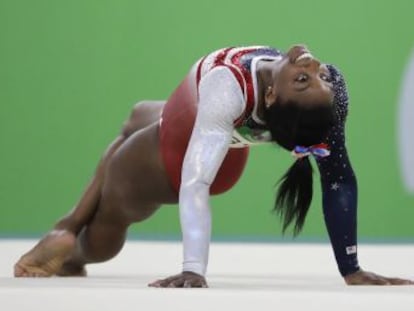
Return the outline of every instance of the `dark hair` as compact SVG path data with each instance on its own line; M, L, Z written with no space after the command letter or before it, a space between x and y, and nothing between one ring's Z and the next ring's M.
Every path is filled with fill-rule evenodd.
M274 104L267 108L264 114L267 126L271 132L272 138L277 144L290 151L298 145L306 147L323 142L326 138L330 129L336 124L336 118L334 106L331 102L316 103L301 105L297 102L293 101L284 101L278 98ZM277 192L274 209L273 210L279 214L283 223L283 234L293 221L294 223L294 236L300 233L304 224L306 216L312 200L313 192L313 172L309 157L305 157L296 160L293 164L279 181L279 188Z

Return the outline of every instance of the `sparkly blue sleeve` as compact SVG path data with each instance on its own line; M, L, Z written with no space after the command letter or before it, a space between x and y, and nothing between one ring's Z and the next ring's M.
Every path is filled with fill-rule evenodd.
M336 111L339 122L337 126L332 129L328 137L327 142L331 150L331 156L317 160L320 173L322 190L323 209L325 221L339 270L342 276L347 275L359 270L357 254L357 181L348 156L345 143L345 122L348 110L348 96L345 83L342 75L334 66L328 66L332 77L335 95L334 99L336 107Z

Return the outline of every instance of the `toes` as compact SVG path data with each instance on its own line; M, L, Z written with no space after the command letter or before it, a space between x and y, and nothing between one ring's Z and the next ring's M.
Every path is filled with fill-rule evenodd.
M17 277L24 277L26 276L26 272L20 265L16 264L15 263L14 270L14 276Z
M17 277L27 277L25 278L32 277L48 277L52 275L40 269L40 268L28 266L23 266L19 264L16 264L14 267L14 276Z

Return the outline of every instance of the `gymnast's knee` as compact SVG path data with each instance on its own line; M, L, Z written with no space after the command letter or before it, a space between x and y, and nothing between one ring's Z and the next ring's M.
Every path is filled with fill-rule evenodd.
M150 125L159 120L161 116L162 108L165 102L163 101L152 101L144 100L146 101L141 101L135 104L131 112L129 117L122 127L121 134L126 138L133 134L133 133Z

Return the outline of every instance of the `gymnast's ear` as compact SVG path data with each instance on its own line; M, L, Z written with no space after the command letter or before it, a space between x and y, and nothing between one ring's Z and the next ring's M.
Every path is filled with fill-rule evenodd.
M274 86L269 86L266 88L265 95L265 105L266 109L270 108L276 101L277 97L277 93Z

